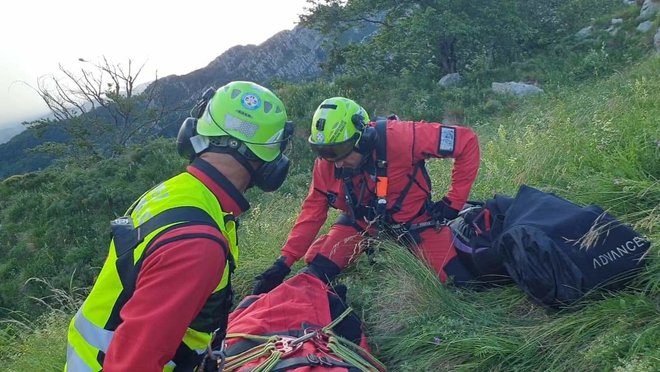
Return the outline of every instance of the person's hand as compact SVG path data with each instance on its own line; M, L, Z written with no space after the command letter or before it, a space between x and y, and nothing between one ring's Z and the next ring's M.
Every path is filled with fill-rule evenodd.
M263 293L267 293L283 282L284 278L290 273L291 269L286 265L284 257L281 257L276 260L274 264L262 273L255 277L256 281L252 294L255 295Z
M430 210L431 217L435 220L445 224L453 219L457 218L459 211L451 207L449 199L447 197L443 197L442 199L432 204Z

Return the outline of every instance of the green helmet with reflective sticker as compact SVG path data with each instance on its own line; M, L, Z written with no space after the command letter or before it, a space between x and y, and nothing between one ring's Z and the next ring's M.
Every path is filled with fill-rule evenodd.
M281 143L286 140L284 132L287 116L284 105L280 99L268 89L252 82L242 81L234 81L220 87L209 101L203 114L198 120L196 128L198 134L209 137L231 136L241 141L258 157L267 163L273 160L281 153Z
M366 111L362 107L352 100L342 97L333 97L325 100L321 103L315 112L312 121L311 130L311 134L308 141L313 150L321 157L331 161L337 161L349 155L357 145L362 135L364 129L364 125L369 122L369 117Z

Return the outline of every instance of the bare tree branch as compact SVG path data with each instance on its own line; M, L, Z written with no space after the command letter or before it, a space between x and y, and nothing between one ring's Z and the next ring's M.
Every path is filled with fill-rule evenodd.
M127 64L114 64L104 56L96 63L80 58L82 65L77 73L59 64L59 77L51 76L39 80L36 90L54 116L55 121L43 120L27 123L41 127L60 123L72 139L70 145L71 153L112 156L118 153L127 145L145 141L155 134L154 130L159 126L165 116L172 112L158 104L160 90L156 88L158 75L152 84L154 88L142 93L135 93L136 83L145 66L144 62L136 69L132 60L128 59Z

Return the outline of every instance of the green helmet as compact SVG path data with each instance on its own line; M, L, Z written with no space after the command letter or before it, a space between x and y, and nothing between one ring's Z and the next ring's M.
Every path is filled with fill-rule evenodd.
M218 89L208 103L203 115L198 120L196 129L198 134L209 137L231 136L241 141L258 157L267 163L273 160L281 153L281 143L286 140L284 132L287 116L284 105L276 95L266 88L252 82L242 81L234 81L223 86Z
M332 161L337 161L349 155L357 145L363 133L364 125L369 122L369 117L366 111L362 107L352 100L342 97L335 97L324 100L318 107L313 116L311 130L311 134L308 141L313 150L322 158ZM354 117L358 115L361 117Z

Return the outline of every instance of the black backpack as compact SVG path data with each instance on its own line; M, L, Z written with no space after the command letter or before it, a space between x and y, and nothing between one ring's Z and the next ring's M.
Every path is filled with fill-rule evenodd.
M644 264L644 256L650 247L650 242L598 206L590 205L582 207L560 197L523 185L505 214L501 232L493 244L493 248L511 277L521 289L539 304L552 308L560 308L573 304L595 289L617 290L625 287Z

